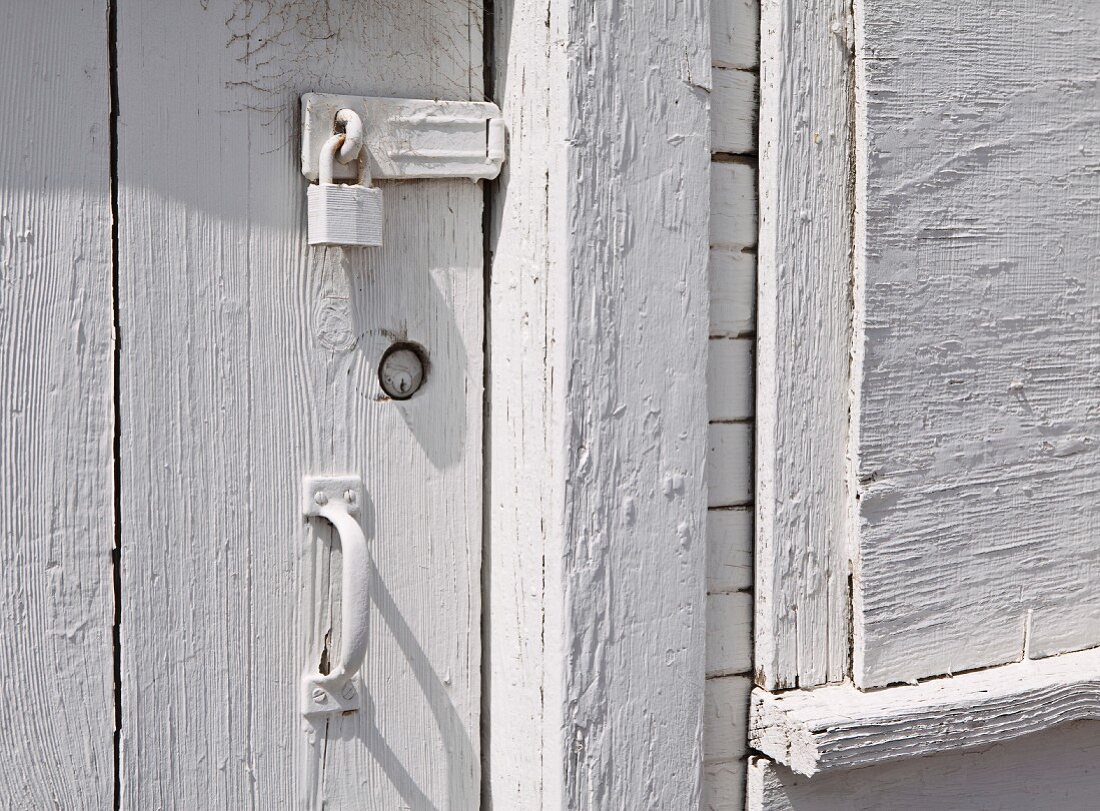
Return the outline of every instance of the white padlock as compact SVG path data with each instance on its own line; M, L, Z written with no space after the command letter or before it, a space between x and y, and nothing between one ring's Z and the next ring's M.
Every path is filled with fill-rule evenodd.
M382 190L371 185L369 162L365 146L361 146L358 153L359 171L357 184L338 184L333 181L334 161L345 140L345 134L334 134L323 144L319 162L319 183L309 187L307 193L308 241L310 245L322 245L368 247L382 245L383 223L383 201Z

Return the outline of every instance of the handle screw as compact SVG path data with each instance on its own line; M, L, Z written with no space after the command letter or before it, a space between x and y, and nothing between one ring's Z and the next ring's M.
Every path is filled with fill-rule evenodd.
M314 501L317 505L321 506L325 505L328 501L328 497L324 492L318 491L314 496Z

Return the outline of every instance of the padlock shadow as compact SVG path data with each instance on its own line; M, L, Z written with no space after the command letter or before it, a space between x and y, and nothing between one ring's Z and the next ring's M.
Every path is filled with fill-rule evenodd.
M472 454L480 454L483 330L481 216L482 190L470 181L415 181L385 185L385 227L383 247L375 248L327 249L342 254L340 265L350 300L349 325L359 359L358 391L360 395L398 414L436 470L445 470ZM396 342L410 342L423 349L427 365L424 385L408 400L391 400L383 391L378 379L379 365L385 351ZM474 447L466 446L471 430L478 434Z

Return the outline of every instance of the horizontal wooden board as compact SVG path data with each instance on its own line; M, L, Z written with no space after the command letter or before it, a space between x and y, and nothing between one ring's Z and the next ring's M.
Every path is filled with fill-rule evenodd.
M741 759L723 761L704 765L702 810L707 811L740 811L744 808L747 760Z
M713 63L717 66L756 70L759 62L759 11L760 5L759 0L714 0L711 4L711 38Z
M864 692L849 684L774 693L758 690L752 695L751 740L754 748L804 775L822 771L851 768L959 749L977 748L1042 731L1071 721L1100 719L1100 648L982 670L916 684Z
M1100 6L1093 0L1004 0L995 11L953 0L878 0L864 3L856 87L858 109L855 277L857 306L854 359L856 488L858 531L853 670L859 685L877 686L1100 644L1100 327L1100 183L1097 172L1100 137L1100 85L1095 54L1100 37Z
M749 504L753 496L752 465L752 451L753 425L744 423L711 424L708 432L709 448L707 460L709 507L724 507Z
M712 594L749 590L752 586L753 526L753 513L750 507L727 509L712 509L708 511L707 528L707 548L708 552L707 575L708 592Z
M1100 722L1079 722L1006 743L994 743L981 750L917 758L866 768L804 777L761 757L749 760L747 811L970 811L1086 811L1097 808L1097 788L1100 783ZM740 811L741 806L725 806L722 811Z
M706 640L706 672L708 677L747 673L752 667L751 633L752 621L752 597L749 593L711 594L707 599L706 615L707 619Z
M717 247L711 249L709 258L710 326L710 337L746 336L754 332L756 307L756 254L750 249L729 249Z
M707 679L704 703L704 758L706 762L719 762L743 758L747 752L747 732L749 712L749 699L752 688L752 679L744 675L731 675Z
M754 344L751 338L712 338L709 343L709 351L706 383L709 418L712 422L750 419L753 415L755 401L753 383Z
M718 153L746 154L754 152L756 148L757 110L757 74L746 71L726 68L715 68L712 75L711 114L712 151Z
M756 169L750 162L716 162L712 164L711 177L710 246L734 250L754 247L757 243Z

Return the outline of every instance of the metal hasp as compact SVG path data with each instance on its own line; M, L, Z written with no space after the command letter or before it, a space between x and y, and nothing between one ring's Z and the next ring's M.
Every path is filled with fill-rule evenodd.
M499 107L487 102L421 100L308 93L302 96L302 172L311 181L318 181L320 148L333 133L337 114L342 109L352 110L361 117L363 124L363 145L369 158L369 173L376 180L451 178L490 179L498 176L505 157L505 130ZM333 180L354 180L357 173L354 165L338 163L334 167Z
M362 704L356 677L362 666L367 651L370 603L370 565L366 537L358 518L364 490L361 478L353 475L338 476L306 476L302 484L302 511L306 519L321 518L332 524L339 534L342 557L342 615L339 657L327 675L314 671L305 673L302 680L301 709L304 716L320 716L358 710Z

